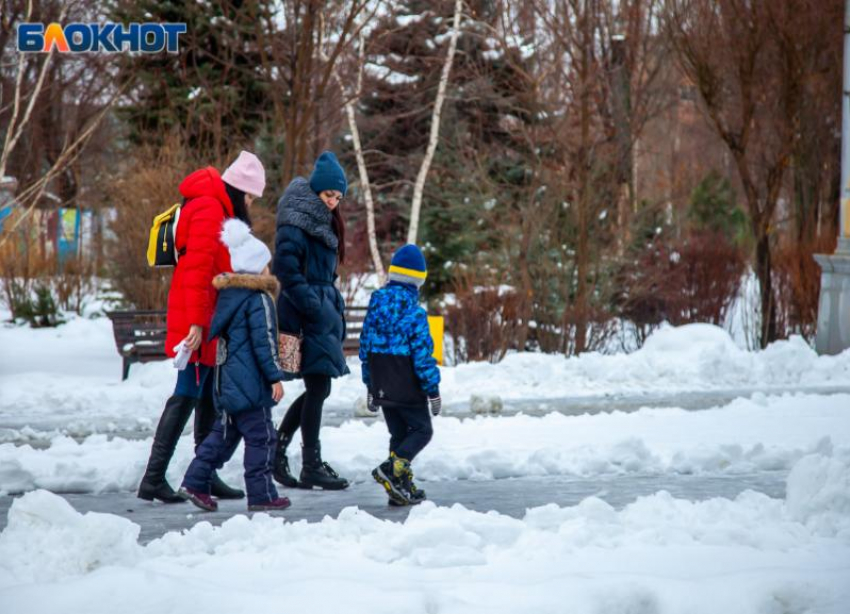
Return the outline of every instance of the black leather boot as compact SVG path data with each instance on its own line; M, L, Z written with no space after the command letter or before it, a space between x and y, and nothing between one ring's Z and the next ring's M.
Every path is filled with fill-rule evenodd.
M196 453L198 448L203 442L212 430L218 415L215 409L212 397L202 397L198 402L195 414L194 431L195 447ZM214 470L211 477L211 489L210 494L214 497L220 499L229 499L233 500L245 498L245 494L243 490L231 487L224 483Z
M322 461L320 447L318 441L315 447L302 447L302 468L298 487L308 489L316 487L327 490L341 490L348 487L349 483L346 479L342 478L326 463Z
M168 399L157 427L147 467L138 490L137 496L141 499L151 501L155 499L167 503L181 503L186 501L175 492L167 482L165 477L167 469L181 434L197 401L192 397L173 396Z
M293 435L288 435L283 432L282 425L278 430L275 452L275 462L273 472L273 478L280 484L286 487L293 488L298 486L298 481L291 473L286 452L288 446L292 440Z

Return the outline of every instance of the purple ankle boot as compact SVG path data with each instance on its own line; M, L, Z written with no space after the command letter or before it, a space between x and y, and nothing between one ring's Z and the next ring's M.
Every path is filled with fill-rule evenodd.
M262 503L250 504L248 507L248 511L281 511L290 507L291 503L287 497L278 497L277 499Z
M218 503L210 494L201 492L184 486L179 489L179 494L192 503L197 507L206 511L215 512L218 508Z

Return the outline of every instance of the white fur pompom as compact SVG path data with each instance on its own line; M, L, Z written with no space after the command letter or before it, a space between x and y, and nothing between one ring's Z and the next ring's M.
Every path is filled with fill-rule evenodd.
M229 248L235 248L243 244L251 238L251 232L249 226L244 222L236 218L232 218L225 221L223 225L223 229L221 235L222 242Z

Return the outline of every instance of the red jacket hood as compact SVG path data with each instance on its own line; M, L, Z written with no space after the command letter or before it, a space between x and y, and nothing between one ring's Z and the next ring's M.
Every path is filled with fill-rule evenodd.
M221 202L230 217L234 217L233 207L225 189L225 185L218 171L213 167L207 167L195 171L188 175L181 183L179 187L180 192L185 198L189 199L204 196L213 197Z

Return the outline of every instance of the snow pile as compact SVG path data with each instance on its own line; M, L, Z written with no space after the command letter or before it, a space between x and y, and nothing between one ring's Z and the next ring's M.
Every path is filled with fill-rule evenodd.
M120 438L110 440L104 435L92 435L80 443L69 437L60 435L53 439L49 448L41 449L26 445L0 444L0 492L17 493L40 488L58 492L97 492L133 490L137 487L145 468L152 440L127 440ZM189 435L181 446L187 455L180 460L188 467L189 455L194 445Z
M7 528L0 534L0 551L13 567L15 576L21 581L32 582L56 581L70 576L86 574L104 565L134 563L138 555L139 527L130 521L115 515L90 512L84 515L78 513L65 500L46 491L36 491L16 500L9 512Z
M645 408L637 412L571 416L554 413L539 417L523 415L461 419L446 417L434 419L435 438L416 460L417 476L423 480L488 479L552 475L659 474L670 472L685 474L737 474L764 471L787 471L806 454L829 452L833 446L850 449L850 395L799 395L738 399L724 407L701 411ZM0 491L16 493L41 488L59 492L133 491L138 485L150 450L151 440L129 440L93 434L80 443L64 435L53 438L49 447L42 449L27 445L0 444ZM357 481L369 481L371 470L386 457L388 441L386 426L380 421L349 421L338 427L323 427L323 455L342 475ZM192 434L182 437L168 476L173 485L179 483L193 455ZM232 483L242 482L241 451L221 472ZM300 470L298 453L289 455L294 471Z
M804 523L818 534L830 537L838 536L850 543L850 455L850 451L842 449L835 456L816 454L806 456L795 465L787 480L787 505L790 516L796 520Z
M452 370L444 370L450 385L462 382L471 389L493 392L491 379L499 382L498 394L507 399L662 391L668 392L721 390L746 388L761 389L823 385L850 386L850 350L836 357L817 355L800 336L774 343L762 352L750 352L739 349L724 329L706 324L692 324L676 328L667 326L654 333L641 349L631 354L604 355L593 352L569 359L539 354L512 354L497 366L478 364L462 366ZM494 371L488 375L488 367Z
M379 520L355 508L347 508L336 518L310 524L262 514L234 517L217 528L203 521L184 533L169 533L145 546L136 544L137 526L109 515L77 514L55 495L34 491L15 501L9 513L9 525L0 536L0 587L9 612L55 612L59 603L65 611L159 613L180 602L211 612L247 612L285 602L292 611L419 612L462 613L479 612L561 611L566 602L575 613L636 612L645 614L807 612L842 614L850 595L846 579L850 569L850 510L847 505L846 459L815 454L800 461L789 480L789 493L797 476L818 476L820 487L809 493L818 503L800 517L800 500L782 501L749 491L732 500L716 499L696 503L677 499L665 492L642 498L620 511L594 497L571 507L546 506L529 510L522 519L424 503L402 523ZM831 515L837 538L826 539L810 513Z

